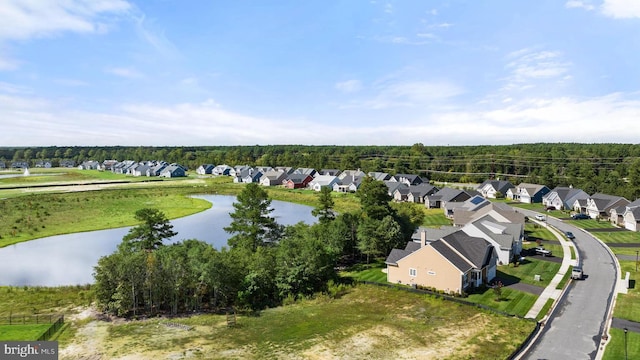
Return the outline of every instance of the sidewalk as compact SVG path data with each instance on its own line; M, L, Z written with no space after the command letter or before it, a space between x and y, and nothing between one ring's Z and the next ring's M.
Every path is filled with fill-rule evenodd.
M574 266L579 263L579 258L574 260L571 259L571 252L570 248L572 247L576 250L574 245L572 242L568 241L554 228L543 222L537 222L544 226L553 234L554 234L559 241L563 249L563 257L561 267L549 284L543 291L525 317L535 319L538 315L548 300L549 299L557 300L561 296L563 289L556 289L557 285L561 282L564 276L569 269L570 266ZM574 251L577 257L579 256L577 251Z

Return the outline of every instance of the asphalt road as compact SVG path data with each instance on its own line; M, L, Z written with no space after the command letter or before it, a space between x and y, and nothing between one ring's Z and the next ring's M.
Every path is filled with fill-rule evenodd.
M523 359L595 359L606 322L607 311L612 300L617 277L614 259L603 245L590 235L575 227L554 219L548 219L549 223L562 231L571 231L576 237L574 241L578 249L585 276L585 280L573 281L552 317L548 319L540 335ZM517 209L526 215L531 217L536 214L529 211Z

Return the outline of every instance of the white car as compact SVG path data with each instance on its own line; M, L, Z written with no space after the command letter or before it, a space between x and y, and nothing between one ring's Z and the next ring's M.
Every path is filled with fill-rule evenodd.
M536 216L535 214L535 219L541 221L545 221L546 218L545 215L541 214L537 214Z

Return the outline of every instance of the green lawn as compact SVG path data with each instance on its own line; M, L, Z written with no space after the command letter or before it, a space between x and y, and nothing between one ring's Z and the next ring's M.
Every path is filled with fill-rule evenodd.
M549 284L551 280L556 274L560 268L561 264L532 258L526 258L519 266L515 267L512 265L504 265L498 267L498 277L502 277L511 276L520 279L520 282L538 286L545 287ZM534 281L534 275L541 275L541 281Z
M627 351L625 355L625 335L623 330L612 328L610 331L611 336L610 341L603 356L603 360L637 359L640 359L640 334L633 332L628 332L626 344L627 346Z
M145 207L158 209L171 219L188 215L208 209L212 204L208 201L187 196L185 192L178 189L153 188L155 189L125 189L53 194L32 194L0 201L0 247L20 242L54 235L135 225L137 222L134 217L136 211Z
M592 234L601 240L606 243L640 243L640 232L622 231L616 232L599 232Z
M544 226L541 226L537 224L529 222L525 224L525 235L534 242L536 239L547 240L551 240L556 241L558 240L555 235Z
M554 302L554 299L550 298L545 302L545 303L536 317L536 321L540 321L544 316L546 316Z
M566 223L580 228L587 229L612 229L617 228L606 220L584 219L582 220L567 220Z
M490 288L482 293L475 293L470 295L466 298L464 300L479 304L483 304L490 307L507 313L524 317L531 308L537 299L537 296L532 294L503 287L502 290L502 298L500 301L496 301L496 296L494 290Z
M383 283L387 283L387 274L382 271L386 266L383 260L378 260L369 264L359 264L347 270L340 273L340 275L344 277L348 277L358 281L367 281Z
M0 325L0 341L20 341L37 340L39 336L43 334L52 324L30 324L26 325Z
M429 227L433 227L438 228L442 226L448 226L452 225L452 221L444 215L443 209L428 209L424 208L425 216L422 226Z

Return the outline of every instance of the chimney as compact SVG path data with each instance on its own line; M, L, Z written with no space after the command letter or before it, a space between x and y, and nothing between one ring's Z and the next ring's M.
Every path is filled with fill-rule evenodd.
M421 247L425 246L427 242L427 231L426 229L422 229L420 235L421 243Z

